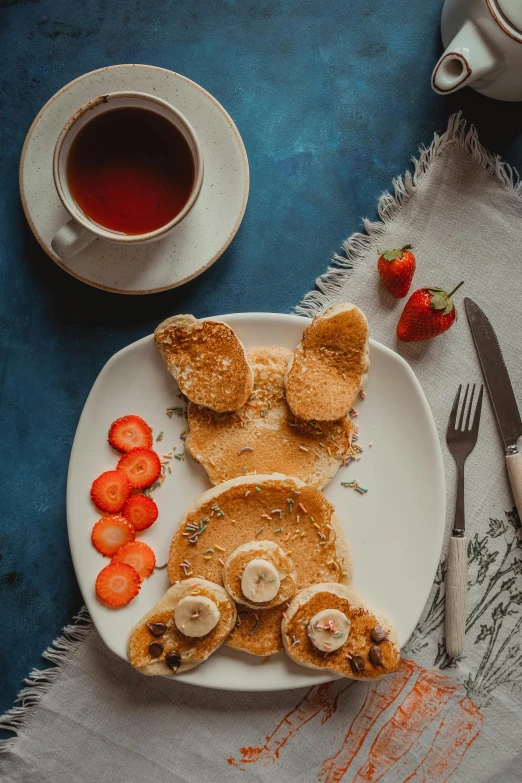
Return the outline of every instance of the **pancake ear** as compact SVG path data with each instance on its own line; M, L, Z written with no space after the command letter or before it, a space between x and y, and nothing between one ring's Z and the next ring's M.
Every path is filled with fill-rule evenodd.
M289 361L284 378L287 402L291 410L298 419L319 422L339 420L349 413L366 382L369 366L369 327L365 314L353 304L344 303L330 306L321 316L317 316L304 331L302 339Z
M165 320L155 329L154 340L157 348L169 371L177 382L181 392L191 401L218 413L236 411L244 405L252 393L254 376L247 358L246 349L231 327L223 322L211 319L198 320L191 315L177 315Z

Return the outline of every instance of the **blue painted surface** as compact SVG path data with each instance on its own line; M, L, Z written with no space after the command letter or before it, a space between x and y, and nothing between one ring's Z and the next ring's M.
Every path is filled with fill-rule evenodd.
M343 239L360 226L360 217L375 216L377 197L407 166L419 143L430 143L434 130L443 131L448 114L460 107L477 125L485 145L522 165L521 105L496 103L467 90L443 100L430 91L429 76L440 51L438 24L442 0L377 0L183 0L176 2L164 0L0 0L1 93L3 100L0 134L1 185L0 194L0 398L2 491L0 495L0 711L10 706L29 668L41 665L40 654L82 603L68 552L65 512L65 486L69 453L79 415L92 383L107 359L118 349L150 332L159 321L176 312L192 312L198 316L248 310L289 312L311 287ZM243 136L251 167L250 201L239 233L223 257L201 277L178 290L145 297L124 297L92 289L65 274L45 256L26 225L18 197L17 170L23 139L35 114L54 92L78 75L105 65L131 62L146 63L176 70L203 85L227 108Z

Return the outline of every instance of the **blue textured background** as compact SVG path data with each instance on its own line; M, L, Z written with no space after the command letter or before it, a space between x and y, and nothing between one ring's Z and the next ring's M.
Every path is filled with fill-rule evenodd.
M395 175L404 171L420 143L430 143L434 130L443 131L449 114L459 107L477 126L484 144L514 163L522 163L521 105L495 103L467 90L443 100L430 90L430 73L441 51L438 26L442 0L302 0L82 0L0 0L0 29L2 117L0 132L1 187L0 230L0 418L2 435L0 453L0 711L10 706L29 668L41 665L40 654L82 604L68 550L65 513L65 486L69 452L79 415L92 383L109 356L149 332L164 318L176 312L192 312L198 316L249 310L289 312L311 287L345 237L360 227L360 217L374 216L378 196ZM25 221L19 201L17 173L22 142L34 116L55 91L82 73L110 64L134 62L156 65L178 71L204 86L227 108L242 134L250 161L251 185L249 204L239 233L223 257L206 274L178 290L145 297L124 297L92 289L65 274L40 250Z

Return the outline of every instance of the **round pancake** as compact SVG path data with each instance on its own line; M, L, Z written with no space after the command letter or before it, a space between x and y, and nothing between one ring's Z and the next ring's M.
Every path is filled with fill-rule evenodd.
M259 540L269 540L281 546L295 564L297 590L315 583L327 581L350 585L353 571L350 549L346 535L333 507L319 490L305 485L299 479L278 474L238 477L206 491L189 507L173 537L169 553L168 574L171 584L181 578L185 572L181 565L185 560L190 564L191 572L222 585L222 567L229 554L244 542ZM231 646L238 646L237 639L241 640L241 649L259 649L258 631L251 638L235 629ZM275 622L267 646L275 652L280 650L280 627ZM203 532L194 535L193 527ZM280 508L282 513L270 513Z
M236 621L236 609L232 600L223 588L216 584L205 580L194 578L180 581L173 585L160 600L134 627L129 636L127 652L131 665L143 674L152 675L173 676L189 669L203 662L224 642ZM215 602L220 612L220 618L216 626L206 635L198 638L186 636L178 630L174 622L174 610L179 601L187 595L200 595L205 596ZM166 665L164 652L175 651L179 653L181 663L176 673ZM159 641L165 648L161 657L153 658L148 649L150 642ZM165 633L159 636L152 634L146 623L161 623L167 626Z
M292 599L283 617L281 629L284 647L288 655L297 663L314 669L329 670L339 675L358 680L371 680L379 678L398 669L400 661L400 649L396 632L385 616L372 610L353 587L336 583L313 584L299 593ZM313 616L324 609L336 609L344 613L351 623L347 641L343 646L329 653L320 652L314 645L308 636L308 623ZM382 658L383 666L374 666L369 659L369 651L375 644L370 635L373 628L379 625L387 632L387 639L378 645ZM364 671L357 673L353 671L348 654L361 656L365 665Z
M297 590L325 580L350 584L352 576L352 564L348 541L333 507L319 490L305 485L297 479L280 474L238 477L206 491L189 507L173 537L169 553L168 576L171 584L184 577L183 562L187 560L193 573L222 586L222 568L224 561L232 551L245 542L259 540L269 540L281 546L295 564ZM205 528L195 541L192 527Z
M265 610L290 600L295 592L295 566L292 560L287 557L280 546L271 541L254 541L241 545L232 552L228 557L223 568L223 580L225 588L236 604L249 607L256 610ZM251 561L258 558L265 559L274 565L280 575L281 582L277 595L271 600L257 603L248 599L243 593L241 579L246 565Z
M213 484L218 484L240 475L271 473L275 471L299 478L307 484L322 489L335 474L342 463L351 452L352 423L349 417L327 422L309 422L296 419L287 405L283 378L292 353L281 347L258 347L247 351L248 362L254 372L254 389L246 404L234 413L217 414L191 402L188 409L189 432L185 444L192 456L203 465Z

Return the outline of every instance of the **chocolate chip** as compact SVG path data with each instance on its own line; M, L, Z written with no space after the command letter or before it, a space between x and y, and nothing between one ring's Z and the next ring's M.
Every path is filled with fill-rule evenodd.
M350 660L351 667L354 672L357 673L364 671L365 667L365 662L362 656L358 655L352 655L349 660Z
M371 638L375 643L379 644L387 640L387 634L385 630L379 624L372 629L370 633Z
M146 623L146 626L150 632L153 636L158 637L164 634L166 630L166 625L162 623Z
M154 658L160 657L163 652L163 644L157 641L153 641L149 644L148 648L150 655Z
M375 645L370 648L369 653L369 658L371 662L375 667L379 666L384 667L382 659L382 655L380 647Z
M165 656L165 662L169 668L173 670L174 672L178 670L179 666L180 666L181 660L179 653L175 651L168 651Z

